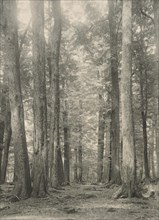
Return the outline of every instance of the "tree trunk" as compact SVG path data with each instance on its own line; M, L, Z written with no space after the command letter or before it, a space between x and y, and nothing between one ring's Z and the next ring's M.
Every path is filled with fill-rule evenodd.
M68 112L67 101L65 101L65 107L63 115L64 127L64 169L65 183L68 184L70 183L70 156L69 141L69 134L68 119Z
M157 103L158 101L157 110L157 135L158 133L157 138L156 146L157 156L157 168L158 166L157 173L157 177L159 177L159 2L158 0L154 0L154 13L155 29L156 46L156 78L158 83L157 86Z
M147 119L146 113L142 111L142 116L143 132L143 137L144 153L144 164L145 178L148 179L150 178L149 171L148 159L148 155L147 140L147 122L146 117Z
M53 5L53 8L54 24L52 40L51 47L52 50L51 55L52 53L51 62L52 73L51 80L51 93L52 97L51 102L51 108L55 109L51 112L51 126L55 126L51 128L52 135L51 133L49 137L53 136L55 138L50 140L50 148L52 148L53 156L54 154L54 159L52 179L52 186L57 187L64 181L64 176L62 158L60 144L60 127L59 129L60 123L60 90L59 86L60 82L59 63L60 53L61 33L61 6L60 1L56 1L54 0L52 1Z
M50 106L50 109L48 109L48 113L49 119L50 119L48 124L49 134L49 184L52 185L53 174L54 160L54 123L54 89L54 85L52 82L52 75L53 77L52 68L52 61L53 57L52 52L52 34L53 36L52 29L53 29L52 26L53 26L52 21L52 1L48 1L49 19L50 20L49 25L49 29L51 30L48 37L48 52L47 50L48 55L47 59L48 63L49 81L50 90L49 93L48 105Z
M78 169L79 170L78 175L78 182L80 182L81 184L82 180L83 169L82 166L82 135L83 137L82 132L82 102L80 99L79 103L80 111L79 115L80 113L79 118L80 116L79 121L79 139L78 154L78 160L79 164Z
M152 124L151 133L151 140L150 155L150 166L152 178L153 180L155 177L155 165L154 160L155 160L154 156L155 152L155 124L153 120Z
M114 4L114 0L110 0L112 1L108 1L109 9L109 22L110 42L111 64L111 81L112 85L111 104L112 113L111 116L112 123L111 130L111 146L112 156L111 161L112 165L111 174L111 183L120 184L121 182L119 157L120 141L119 134L120 130L119 125L119 89L118 70L118 59L117 48L118 48L116 28L115 13Z
M110 160L109 156L110 152L110 137L109 126L106 126L106 139L105 144L106 142L105 146L105 150L104 161L103 166L104 164L103 175L102 182L104 183L108 183L109 181L110 164Z
M4 146L3 148L4 134L4 121L0 121L0 181L2 177L1 175L2 175L1 171L2 159L2 153Z
M3 1L4 10L4 14L6 23L4 30L5 38L5 56L6 68L8 75L9 98L11 111L11 123L13 142L14 147L15 165L15 178L16 180L14 189L14 193L21 198L25 198L30 196L31 190L31 186L30 173L28 155L26 140L24 121L24 111L23 106L21 89L20 72L19 56L18 39L17 24L16 13L16 2L11 0Z
M123 0L122 22L122 62L121 85L121 101L122 123L122 132L123 148L123 152L122 175L122 188L124 195L130 197L134 196L135 190L135 156L134 135L133 130L132 111L132 107L131 86L132 64L131 48L132 38L132 0Z
M83 172L82 163L82 142L80 138L81 138L82 128L82 127L81 125L79 129L80 131L79 143L78 152L78 157L79 165L78 169L79 167L78 178L78 182L81 183L82 183L82 176Z
M34 142L33 165L33 187L32 196L37 197L45 196L47 192L47 156L48 158L47 151L47 124L46 101L46 96L45 73L45 50L44 27L44 1L31 1L32 22L33 40L32 44L33 46L33 66L34 88L34 104L33 108L34 116Z
M140 38L140 42L139 63L140 81L140 85L141 103L141 118L142 122L143 138L143 143L144 159L143 157L144 167L145 179L149 179L150 175L149 173L148 156L148 151L147 134L147 101L148 103L147 96L147 67L144 63L145 57L145 51L143 50L144 46L143 37L144 39L143 32L143 26L141 22L140 23L140 31L141 29ZM139 18L142 19L141 17ZM141 16L141 14L139 15Z
M75 160L74 167L74 181L77 182L78 181L77 176L77 148L75 148L74 151Z
M11 127L11 115L10 108L8 100L6 100L6 105L5 122L5 127L4 144L3 161L2 161L1 178L1 183L4 183L6 178L6 174L8 162L9 149L11 140L11 136L12 132Z
M142 122L143 138L144 159L143 157L144 164L144 168L145 178L148 179L149 179L150 175L149 174L148 155L148 151L147 134L147 75L145 72L145 76L143 76L143 70L141 66L140 71L140 82L141 98L141 116ZM142 54L139 56L143 56L143 52ZM144 87L144 83L145 81L145 85ZM144 71L146 72L146 70ZM145 86L145 90L144 88Z
M98 133L98 155L97 172L97 181L99 184L102 180L103 176L103 161L104 145L104 138L105 126L104 109L104 101L102 96L100 93L99 98L99 116Z

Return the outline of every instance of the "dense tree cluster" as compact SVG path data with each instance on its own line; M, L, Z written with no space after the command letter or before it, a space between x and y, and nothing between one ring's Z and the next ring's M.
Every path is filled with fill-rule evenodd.
M77 183L92 182L121 185L121 189L117 196L123 195L129 197L139 195L138 190L141 181L159 178L159 0L133 0L90 1L66 2L61 0L20 2L11 0L4 1L0 0L0 32L1 36L0 43L0 178L1 185L6 181L14 181L14 192L19 198L38 197L47 195L49 187L58 187L69 184L74 181ZM30 18L27 23L20 19L20 12L26 9Z

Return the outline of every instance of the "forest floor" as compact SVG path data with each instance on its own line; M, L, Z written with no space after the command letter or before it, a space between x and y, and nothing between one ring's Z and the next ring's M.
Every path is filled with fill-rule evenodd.
M2 191L0 193L0 220L14 220L18 219L35 220L40 220L44 219L49 220L74 220L72 219L79 220L126 220L159 220L159 196L158 191L153 197L146 199L133 198L131 199L112 199L112 195L118 190L117 186L107 188L103 185L73 185L69 186L63 187L60 190L50 189L50 192L48 196L44 198L30 198L26 200L15 202L9 202L6 197L10 190L10 186L5 186L1 187Z

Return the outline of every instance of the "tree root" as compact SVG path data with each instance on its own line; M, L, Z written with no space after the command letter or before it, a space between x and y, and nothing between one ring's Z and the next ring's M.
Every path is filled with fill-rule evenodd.
M140 198L144 198L141 192L141 189L139 187L135 187L135 188L131 193L131 195L129 195L127 188L123 186L122 186L113 194L112 198L114 199L125 198L134 198L132 197Z

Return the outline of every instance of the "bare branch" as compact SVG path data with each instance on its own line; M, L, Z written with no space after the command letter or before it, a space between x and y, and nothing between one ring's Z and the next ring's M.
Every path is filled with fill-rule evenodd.
M142 8L140 8L140 12L145 16L151 20L154 25L155 25L155 23L153 17L152 17L142 10Z

